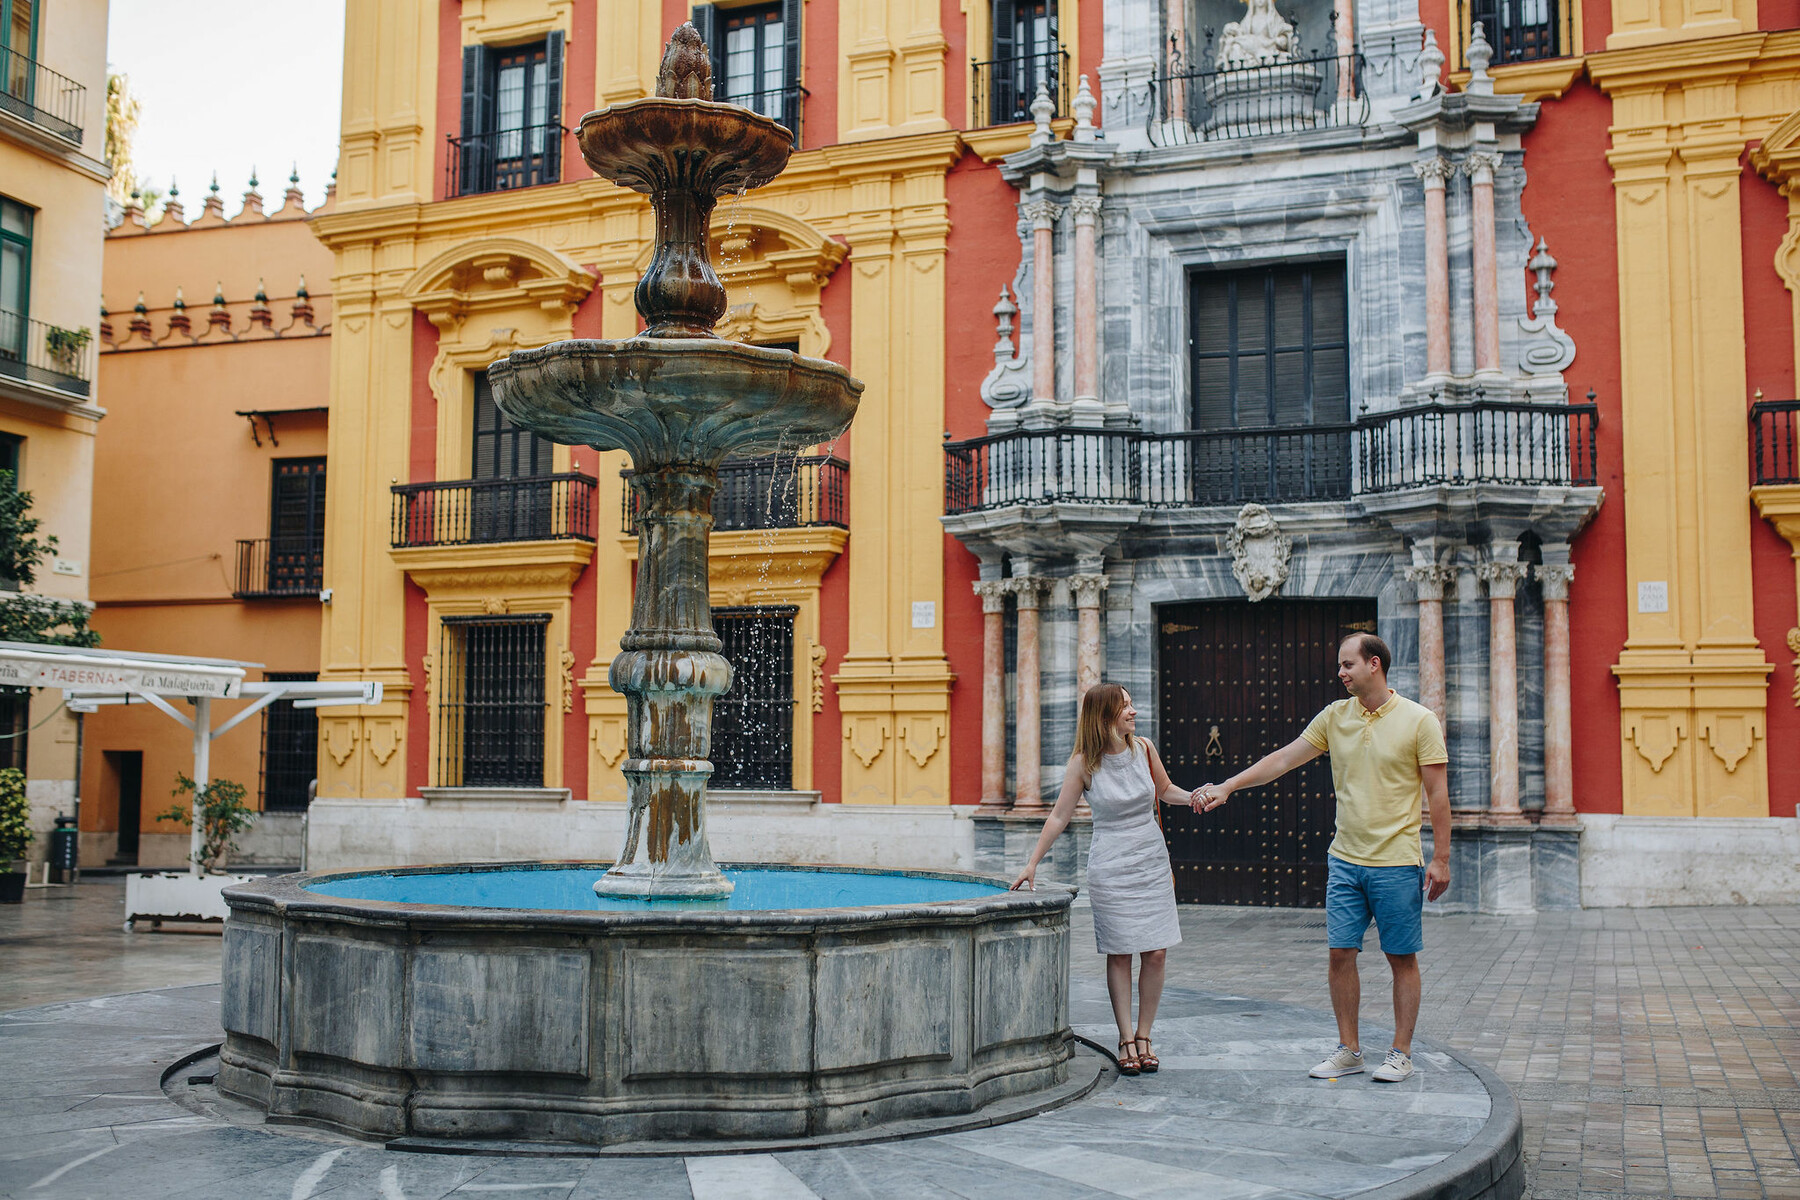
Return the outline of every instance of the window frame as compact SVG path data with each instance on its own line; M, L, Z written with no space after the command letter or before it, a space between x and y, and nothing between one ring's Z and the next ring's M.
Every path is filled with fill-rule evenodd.
M550 765L549 736L555 717L551 710L551 690L548 671L554 613L540 612L499 615L475 614L442 616L433 703L438 752L433 766L434 786L465 788L521 787L543 788ZM513 734L502 743L513 749L534 748L535 756L516 760L515 769L501 775L471 779L472 754L471 732L492 737L494 729L471 730L470 678L479 665L470 645L470 631L480 628L496 630L503 627L535 630L535 646L527 645L517 665L521 668L508 684L515 692ZM535 745L529 728L519 730L521 724L529 726L535 720Z
M305 812L311 803L310 789L302 788L298 805L285 798L276 803L271 797L271 726L290 719L296 727L302 727L310 720L313 749L313 776L309 783L317 780L318 726L317 709L296 709L291 699L283 698L272 703L262 711L259 771L259 810L265 812ZM270 682L310 682L318 680L318 672L285 672L264 670L263 679Z
M450 160L446 170L446 198L506 191L561 182L566 37L561 30L550 30L542 37L511 44L474 43L463 47L463 76L461 114L458 134L448 135ZM544 58L544 120L538 125L521 124L517 130L499 129L499 81L507 57L530 53L541 45ZM503 159L499 155L501 137L513 132L521 133L520 155ZM534 128L543 134L542 148L533 152L529 135ZM527 74L525 116L529 117L531 83ZM502 171L502 164L521 164Z
M1352 398L1351 341L1349 334L1349 275L1347 262L1342 256L1235 265L1190 270L1188 281L1188 356L1189 378L1188 427L1199 432L1251 428L1305 428L1321 423L1315 376L1316 356L1319 351L1341 351L1343 355L1343 414L1324 423L1339 424L1349 422ZM1256 354L1263 359L1265 409L1262 421L1246 421L1240 408L1236 359L1240 357L1238 329L1241 301L1231 300L1229 348L1223 351L1200 351L1199 290L1209 278L1224 278L1234 290L1239 281L1256 276L1263 277L1262 317L1264 326L1264 348ZM1296 270L1304 273L1305 332L1299 345L1282 347L1275 345L1274 289L1277 273ZM1217 358L1233 359L1231 368L1230 425L1208 424L1200 419L1200 361ZM1337 270L1342 306L1340 317L1341 339L1322 343L1314 339L1313 273L1320 267ZM1276 415L1278 354L1296 351L1304 354L1305 418L1300 422L1284 422Z
M271 460L269 523L269 549L266 585L272 591L279 591L278 580L292 575L291 566L280 561L284 557L300 557L299 565L305 573L301 587L291 594L316 593L323 585L323 553L325 538L327 487L327 458L323 456L292 457ZM307 493L305 531L299 540L281 533L284 480L303 479ZM281 547L296 545L303 540L305 548L300 552L289 550L284 554Z
M721 91L726 77L725 44L726 24L731 17L749 11L779 10L783 25L783 82L779 90L779 112L768 114L795 136L796 147L800 143L805 98L803 53L804 43L803 0L769 0L755 4L699 5L692 8L690 18L710 52L716 100L739 103Z
M0 218L0 246L11 244L22 246L22 302L20 308L12 311L0 304L0 311L11 311L17 314L20 324L20 346L18 352L22 358L24 351L24 339L31 308L33 243L35 235L35 218L39 210L7 196L0 195L0 209L9 206L23 212L26 231L23 235L4 230L4 220Z
M721 652L733 665L733 687L713 701L714 723L710 759L715 770L708 783L712 790L788 791L793 788L795 769L796 724L800 719L799 698L795 689L795 656L800 608L796 603L712 607L710 613L715 633L721 635ZM731 638L728 622L779 622L770 662L780 664L774 672L755 672L731 658L735 640ZM762 744L766 734L775 734L776 754L760 760L750 747ZM775 720L756 721L758 710L770 713L778 709L786 709L778 734ZM744 692L754 684L758 695L748 696ZM767 772L759 776L755 773L758 767Z

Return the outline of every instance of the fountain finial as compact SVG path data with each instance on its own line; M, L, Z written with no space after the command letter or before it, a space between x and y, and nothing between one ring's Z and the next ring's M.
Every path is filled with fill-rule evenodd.
M674 32L667 45L657 79L656 96L660 98L713 100L711 54L692 22L686 22Z

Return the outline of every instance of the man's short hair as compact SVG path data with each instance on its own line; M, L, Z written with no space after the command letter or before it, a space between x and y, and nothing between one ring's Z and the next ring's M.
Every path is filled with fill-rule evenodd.
M1383 639L1373 633L1363 632L1354 632L1342 639L1340 645L1355 643L1359 654L1365 661L1378 659L1384 674L1390 673L1393 665L1392 654L1388 645Z

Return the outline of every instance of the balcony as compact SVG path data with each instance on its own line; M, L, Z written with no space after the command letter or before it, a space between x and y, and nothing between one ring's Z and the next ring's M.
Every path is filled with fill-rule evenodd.
M770 457L726 461L719 469L719 482L712 505L715 532L830 526L847 529L848 462L831 455L808 455L794 458ZM639 498L635 488L627 487L622 498L621 529L624 534L636 534ZM620 473L628 482L634 473L628 470Z
M316 598L323 586L323 544L315 539L264 539L241 539L237 543L237 573L233 596L240 599Z
M77 146L82 142L85 104L85 87L9 48L0 48L0 108Z
M1159 146L1190 145L1205 142L1296 133L1311 130L1361 127L1370 119L1370 102L1362 86L1363 55L1321 56L1230 70L1209 69L1159 75L1151 79L1148 134L1152 143Z
M96 350L91 330L69 330L0 308L0 375L64 393L71 399L85 400L90 396Z
M1753 471L1755 486L1800 484L1800 400L1758 401L1751 409Z
M770 117L790 131L796 148L800 147L805 103L811 92L795 82L780 88L770 88L733 95L716 94L715 99L747 108Z
M1052 51L972 63L974 101L971 119L972 128L1034 121L1030 107L1035 99L1039 82L1043 82L1055 107L1052 118L1069 116L1068 75L1068 53L1060 48Z
M1438 404L1367 416L1351 424L1152 434L1126 430L1083 429L1023 430L947 444L945 512L951 516L1017 505L1109 505L1171 509L1346 500L1355 496L1419 488L1484 484L1594 486L1597 409L1593 404L1542 405L1486 401L1460 406Z
M559 182L563 143L569 131L560 123L462 136L447 136L445 198L496 192Z
M392 547L397 548L566 540L594 542L595 478L574 472L546 476L434 482L393 486Z

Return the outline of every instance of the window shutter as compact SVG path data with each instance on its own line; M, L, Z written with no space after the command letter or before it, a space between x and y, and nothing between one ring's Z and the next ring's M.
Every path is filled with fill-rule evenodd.
M991 57L994 61L988 66L987 93L988 108L987 119L994 124L1004 124L1012 121L1020 102L1018 94L1018 65L1012 60L1022 50L1015 45L1016 0L992 0L991 14L992 34Z
M465 195L486 189L481 186L488 147L477 139L490 131L493 111L494 74L491 48L478 44L463 48L463 93L460 135L462 139L459 156L458 192Z
M785 59L784 86L790 89L783 101L784 124L794 133L797 147L800 135L803 98L799 90L802 84L802 22L803 0L783 0L783 22L785 42Z
M561 130L563 91L564 33L552 30L546 37L546 122L549 127L545 132L545 149L542 177L542 182L560 182L562 138Z
M715 89L719 87L723 79L723 49L719 35L717 9L713 4L695 6L691 12L691 21L710 53Z

